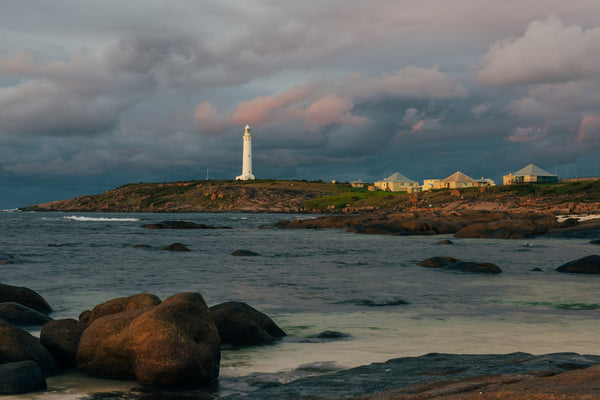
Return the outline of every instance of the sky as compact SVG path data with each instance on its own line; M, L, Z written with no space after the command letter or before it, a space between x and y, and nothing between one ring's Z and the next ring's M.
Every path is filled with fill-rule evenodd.
M83 1L79 0L2 0L0 19L0 210L105 191L130 182L158 182L200 179L232 179L241 173L242 136L246 123L252 127L253 173L257 178L356 181L375 182L397 171L413 180L445 178L458 170L474 178L490 178L501 184L502 176L532 163L560 177L600 176L600 3L596 0L310 0L299 2L274 0L230 1L172 0Z

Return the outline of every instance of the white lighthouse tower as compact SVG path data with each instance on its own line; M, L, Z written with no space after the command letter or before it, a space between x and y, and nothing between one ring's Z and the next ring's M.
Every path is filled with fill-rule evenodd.
M254 180L255 178L252 172L252 146L251 142L252 138L249 125L246 125L245 130L243 137L243 154L242 171L242 175L236 177L236 180Z

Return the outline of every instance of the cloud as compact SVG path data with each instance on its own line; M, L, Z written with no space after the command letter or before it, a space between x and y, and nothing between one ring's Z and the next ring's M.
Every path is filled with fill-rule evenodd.
M580 142L589 144L600 145L600 118L596 115L587 114L582 116L577 131L577 138Z
M405 112L403 117L399 124L400 127L405 129L410 128L409 131L411 133L415 133L425 131L437 130L443 127L443 117L429 117L424 113L419 111L415 108L408 108Z
M531 23L522 37L501 40L493 44L481 59L477 72L478 81L485 85L493 86L520 85L561 82L585 79L594 79L600 77L600 27L586 30L577 25L566 26L558 17L553 16L543 21L537 20Z

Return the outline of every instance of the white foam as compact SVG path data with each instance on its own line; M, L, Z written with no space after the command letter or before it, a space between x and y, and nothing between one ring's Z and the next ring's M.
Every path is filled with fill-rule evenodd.
M139 221L139 219L135 218L118 218L96 217L92 217L78 216L72 215L74 216L66 216L62 218L65 219L78 221L95 222L130 222Z

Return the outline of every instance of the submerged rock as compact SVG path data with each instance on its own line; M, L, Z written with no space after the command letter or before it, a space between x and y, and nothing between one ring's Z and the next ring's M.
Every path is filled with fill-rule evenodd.
M556 271L560 272L575 273L596 274L600 273L600 255L591 255L586 257L585 257L569 262L558 267Z
M450 240L446 239L441 241L440 241L435 244L439 245L451 245L455 244Z
M60 366L64 369L73 369L76 365L76 357L80 339L83 332L87 327L87 324L73 319L62 319L49 322L42 328L40 335L40 343L50 351Z
M21 361L19 362L11 362L0 365L0 395L19 394L27 393L46 389L47 385L46 380L38 364L33 361Z
M94 376L112 378L136 378L141 384L153 386L188 385L205 385L218 378L220 357L220 341L218 331L202 296L197 293L181 293L165 299L161 304L155 306L119 312L98 318L91 323L83 333L80 340L77 356L77 369Z
M233 256L258 256L261 254L248 250L236 250L232 253L230 254Z
M253 345L270 342L287 335L284 331L276 325L274 321L266 315L252 307L242 302L231 301L210 307L210 312L219 332L220 337L223 344L242 345Z
M185 252L190 251L187 247L180 243L174 243L170 245L163 248L162 250L175 251L180 251Z
M600 244L600 239L596 240L594 240L590 241L590 244Z
M0 303L5 302L16 302L45 314L49 314L52 310L52 308L43 297L31 289L24 287L11 286L0 283Z
M455 263L461 261L458 259L453 257L445 256L437 256L433 257L423 260L416 265L425 266L423 267L441 268L449 264Z
M188 221L162 221L164 222L143 225L144 228L151 229L231 229L231 227L225 226L219 226L217 227L204 224L200 224Z
M0 318L16 326L34 326L38 325L40 326L52 320L52 318L45 314L21 304L13 302L0 303Z
M57 364L51 353L45 347L41 345L39 339L33 336L29 333L12 325L5 321L0 319L0 364L21 361L33 361L39 365L43 373L47 376L54 375L58 370Z
M460 261L455 263L445 265L442 269L447 270L464 272L481 273L492 273L496 274L502 272L499 267L491 263L471 262Z

